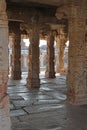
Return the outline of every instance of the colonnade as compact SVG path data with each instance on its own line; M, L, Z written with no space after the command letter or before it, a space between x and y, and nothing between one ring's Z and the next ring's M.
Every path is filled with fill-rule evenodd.
M87 55L86 26L86 16L85 1L84 4L82 2L81 5L72 3L69 5L65 5L61 7L63 8L58 8L56 15L57 18L61 18L64 17L68 19L69 23L69 29L68 29L70 45L69 44L68 63L67 84L67 100L69 103L78 104L82 104L87 103ZM8 24L8 20L6 12L6 4L5 0L0 0L0 130L10 130L11 128L10 118L9 113L9 98L7 94L8 71ZM33 21L32 25L32 29L30 35L29 59L29 67L27 81L27 87L36 87L40 87L39 70L39 27L37 19L35 20L37 21ZM12 28L13 45L12 66L12 77L15 79L20 79L21 77L20 62L20 40L19 25L18 23L14 23L17 30L16 30ZM54 52L53 45L54 41L53 32L49 33L48 41L48 45L47 54L48 52L47 58L49 62L46 71L46 76L50 78L54 78L55 76L54 63Z

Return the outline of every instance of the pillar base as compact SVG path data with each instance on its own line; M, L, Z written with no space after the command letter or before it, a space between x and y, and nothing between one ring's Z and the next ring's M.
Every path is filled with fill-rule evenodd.
M56 71L58 72L56 73L58 73L62 74L67 75L67 69L60 69Z
M27 78L27 82L26 87L29 88L40 88L40 79L32 78L28 79Z
M55 78L55 72L46 72L45 75L45 77L50 78Z
M87 90L83 91L81 91L79 95L72 95L68 94L67 98L67 102L71 104L78 105L80 105L87 104Z
M14 80L20 80L21 78L21 72L17 71L16 72L12 72L12 74L11 78Z
M11 130L11 124L9 110L10 106L9 103L9 99L8 95L5 95L0 102L0 130Z

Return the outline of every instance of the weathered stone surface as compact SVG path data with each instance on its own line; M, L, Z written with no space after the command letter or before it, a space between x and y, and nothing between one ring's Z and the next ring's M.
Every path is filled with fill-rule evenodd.
M25 100L27 101L23 100L18 100L20 101L15 101L11 102L14 104L16 110L17 109L18 109L22 107L29 106L35 103L34 102L33 100ZM29 96L28 95L28 97L29 97ZM31 99L32 99L32 98L31 97Z
M7 91L7 87L8 75L8 21L6 13L6 4L5 0L0 0L0 130L11 130L11 125L10 118L9 109L10 107L9 102L9 98L7 94L6 95Z
M23 109L19 109L17 110L13 110L10 112L11 116L21 116L27 114Z
M15 101L19 100L23 100L23 98L24 97L20 96L15 95L17 96L11 95L13 96L9 96L10 99Z
M73 130L86 130L87 128L87 107L82 106L78 106L68 105L65 100L66 98L66 77L63 75L59 75L54 79L44 79L46 82L46 84L42 84L40 89L29 89L25 88L29 91L24 93L22 91L19 92L18 90L18 95L21 95L23 99L25 95L26 97L27 95L27 100L24 100L22 103L21 101L23 100L17 101L19 100L15 101L14 98L11 100L11 104L15 104L15 110L16 111L11 110L12 115L11 114L12 124L12 130L52 130ZM17 87L14 87L10 85L11 90L14 96L13 90L14 91L18 88L21 90L21 83L20 81L19 86L17 84ZM41 95L47 98L46 100L40 98ZM24 84L25 82L26 84L26 79L22 79ZM53 99L48 99L48 97L49 96ZM15 81L15 84L19 82L17 81ZM12 94L11 97L9 98L12 98ZM10 82L11 84L13 83L11 82ZM38 100L37 98L38 96ZM28 103L27 101L28 99ZM12 112L13 111L13 114Z
M67 41L67 33L66 33L62 30L65 28L61 25L60 25L57 30L57 31L59 35L55 38L56 42L56 46L58 50L58 52L57 59L58 57L57 63L56 72L59 73L64 73L66 68L64 68L64 50L66 46L66 44L65 44Z
M21 79L21 44L20 46L21 40L20 27L20 23L18 22L11 22L9 25L9 30L11 31L12 43L13 43L12 46L12 70L11 75L12 79L17 80Z
M13 104L10 104L10 110L14 110L15 108Z
M47 39L47 50L46 63L46 69L45 76L48 78L55 78L55 66L54 68L55 65L54 60L55 62L54 55L54 36L52 31L51 31Z
M78 1L76 6L75 3L71 4L66 6L66 4L63 9L64 10L59 9L59 13L60 11L62 15L64 13L66 14L65 17L68 18L69 22L69 39L70 43L69 44L68 61L68 71L67 84L68 90L67 88L68 93L67 98L68 102L73 103L80 104L78 103L82 103L83 99L85 104L87 97L87 96L85 92L86 90L86 78L85 74L86 74L84 71L85 67L84 63L85 59L85 34L86 22L86 18L85 16L86 12L84 3L84 1L82 5L79 5ZM56 15L57 16L58 16L57 12Z
M25 107L24 110L31 114L38 113L40 113L50 111L55 111L65 106L63 105L49 104L47 105L46 103L44 107L44 105L42 105L36 106L38 105L35 106Z
M68 74L68 78L67 82L68 86L68 98L67 98L69 102L78 103L82 102L81 101L80 98L81 96L84 100L83 95L85 95L85 82L86 78L84 76L84 61L85 57L84 53L85 43L85 26L86 28L85 21L85 10L81 7L73 7L73 8L75 11L76 15L74 17L72 11L71 13L71 18L69 20L69 37L70 41L69 50L68 56L69 54L69 63L68 63L69 65L68 70L69 68ZM84 10L84 14L83 16L83 12Z
M30 33L30 39L29 54L29 68L28 73L27 82L26 86L30 88L39 88L40 86L39 71L39 25L37 24L39 24L37 20L38 19L37 16L35 18L37 19L32 18L32 31Z
M9 100L8 95L4 95L4 96L1 101L0 104L0 130L10 130L11 128L10 114L9 111L10 106L9 105Z

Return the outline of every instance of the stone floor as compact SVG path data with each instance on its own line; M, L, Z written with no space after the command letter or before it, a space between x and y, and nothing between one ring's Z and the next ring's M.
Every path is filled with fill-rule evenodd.
M42 75L40 75L41 81L41 87L38 89L28 89L25 87L26 81L26 73L23 73L23 75L22 80L18 81L14 81L10 80L8 82L8 93L10 97L10 112L12 124L12 130L87 130L87 105L79 106L71 105L66 103L66 77L63 75L57 75L55 79L47 79Z

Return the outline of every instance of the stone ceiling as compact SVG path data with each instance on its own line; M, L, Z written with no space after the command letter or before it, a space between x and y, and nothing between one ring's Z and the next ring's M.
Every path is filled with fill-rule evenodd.
M70 0L8 0L6 1L11 3L15 3L19 4L17 3L21 4L28 5L32 3L33 4L37 4L47 5L51 6L49 5L54 6L60 6L62 4L67 3L67 1L72 1Z
M42 25L46 24L46 25L50 24L51 27L52 25L53 29L55 25L55 29L58 24L62 24L67 25L67 23L66 19L63 19L59 21L56 17L55 15L56 11L57 8L66 4L72 3L76 4L81 3L79 4L85 3L83 2L87 0L85 0L81 1L83 0L6 0L7 4L7 12L9 21L23 21L24 23L28 23L28 27L30 22L30 27L31 25L30 20L31 20L34 13L34 12L39 11L41 14L40 19L41 27L43 27Z

